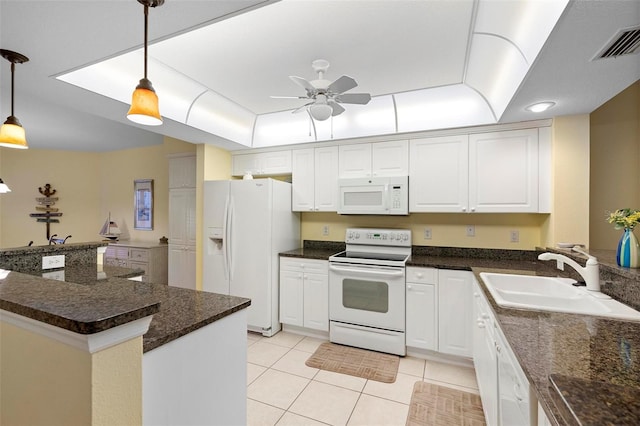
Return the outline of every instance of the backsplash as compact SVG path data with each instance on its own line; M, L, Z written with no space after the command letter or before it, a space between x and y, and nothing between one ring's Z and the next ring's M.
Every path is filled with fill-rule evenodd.
M42 269L42 256L65 255L65 264L70 266L91 265L97 263L97 247L107 246L107 242L94 242L92 243L73 243L57 245L22 247L4 249L0 249L0 268L15 271L30 271Z

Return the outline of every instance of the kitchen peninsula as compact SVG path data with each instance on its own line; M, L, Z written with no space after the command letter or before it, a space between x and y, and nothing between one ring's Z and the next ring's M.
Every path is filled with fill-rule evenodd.
M0 284L1 370L2 376L0 424L177 424L181 423L244 424L246 395L246 308L251 304L249 299L127 280L142 271L96 264L96 249L101 243L78 244L58 247L59 252L67 255L67 266L54 272L63 272L64 281L42 278L42 271L33 264L13 262L12 271L7 268L11 256L22 251L20 258L37 257L38 251L56 251L53 246L0 250ZM93 254L88 256L69 253L83 250Z

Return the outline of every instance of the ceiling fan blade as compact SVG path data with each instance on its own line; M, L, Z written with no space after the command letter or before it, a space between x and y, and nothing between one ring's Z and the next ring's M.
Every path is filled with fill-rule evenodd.
M342 103L357 104L361 104L363 105L368 103L371 99L370 94L366 93L355 93L351 94L344 94L333 97L338 102Z
M292 111L293 114L299 113L304 111L308 108L307 107L314 104L314 102L310 102Z
M333 101L329 101L328 103L332 108L332 116L336 116L344 112L345 110L345 108Z
M358 86L357 82L352 78L348 76L344 75L339 78L330 84L327 89L327 92L331 93L338 94L342 93Z
M295 76L289 76L290 79L295 83L305 89L307 93L309 96L314 93L316 89L310 82L305 79L301 77Z
M273 96L273 95L269 97L273 99L308 99L308 97L304 96Z

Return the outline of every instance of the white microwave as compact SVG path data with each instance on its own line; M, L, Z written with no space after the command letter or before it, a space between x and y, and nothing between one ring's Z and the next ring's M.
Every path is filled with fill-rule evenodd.
M342 178L338 180L338 191L339 197L338 214L401 215L408 215L408 176L395 176L390 177L350 178Z

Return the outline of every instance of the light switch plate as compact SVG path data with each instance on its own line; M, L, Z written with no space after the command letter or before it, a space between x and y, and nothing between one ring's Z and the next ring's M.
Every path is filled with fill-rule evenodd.
M469 237L474 237L475 235L475 225L467 225L466 228L466 236Z
M56 255L52 256L42 256L42 269L46 269L63 268L65 265L65 255Z

